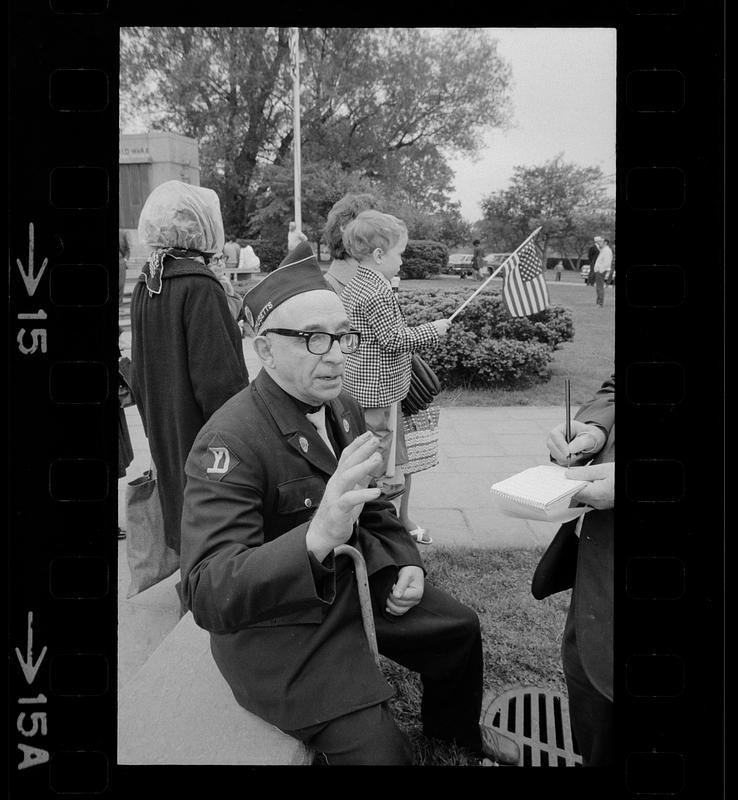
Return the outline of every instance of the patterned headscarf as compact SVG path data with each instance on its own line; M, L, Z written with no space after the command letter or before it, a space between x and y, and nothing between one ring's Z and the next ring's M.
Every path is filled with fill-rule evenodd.
M220 204L217 194L212 190L173 180L164 183L155 188L146 200L140 216L138 228L139 241L154 248L142 272L150 294L160 294L165 258L195 258L205 261L212 254L222 251L225 240Z

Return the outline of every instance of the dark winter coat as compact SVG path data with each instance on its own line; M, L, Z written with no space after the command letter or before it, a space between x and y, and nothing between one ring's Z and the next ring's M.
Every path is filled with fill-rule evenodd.
M197 434L212 414L227 400L246 386L249 380L243 353L240 331L230 311L222 285L206 265L191 259L167 259L163 272L161 293L150 295L142 275L134 290L131 303L132 349L132 391L141 416L157 475L167 544L179 553L181 516L185 480L184 465Z
M613 540L614 534L614 509L591 510L584 516L579 540L575 535L576 520L564 524L559 530L538 565L532 583L532 593L538 599L573 587L577 647L583 668L590 681L602 695L612 700L613 682L613 618L614 572ZM615 379L613 374L599 389L592 400L582 405L574 419L602 427L607 435L606 443L593 460L593 464L615 461Z

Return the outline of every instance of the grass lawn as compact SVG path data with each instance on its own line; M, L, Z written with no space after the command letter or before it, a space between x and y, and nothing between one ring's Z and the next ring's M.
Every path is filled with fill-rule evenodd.
M466 548L429 549L423 553L428 582L445 590L476 611L480 619L483 641L484 667L484 691L495 697L513 686L532 686L566 693L560 657L560 647L570 592L563 592L538 602L530 594L530 581L543 550L479 550ZM457 747L423 737L420 722L421 685L418 675L382 657L382 671L396 692L390 704L396 720L411 740L415 765L476 766L479 762Z
M439 397L439 405L444 406L516 405L553 406L561 405L564 397L564 378L571 378L572 402L575 406L587 401L614 369L615 323L615 286L606 287L604 309L595 305L595 288L584 284L580 278L566 277L560 282L548 281L551 304L564 306L572 312L574 324L574 341L562 344L555 354L551 367L551 376L549 381L523 389L445 389ZM432 280L406 280L401 282L399 299L402 303L403 294L410 294L414 288L456 288L467 285L470 295L480 285L469 279L462 281L456 276L444 275ZM495 277L484 291L500 290L503 282Z

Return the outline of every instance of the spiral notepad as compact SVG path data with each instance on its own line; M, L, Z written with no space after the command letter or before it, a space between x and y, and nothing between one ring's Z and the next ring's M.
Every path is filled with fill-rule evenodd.
M554 465L542 465L527 469L491 486L490 491L500 505L503 511L510 512L515 516L522 516L540 519L554 519L567 509L572 496L588 482L580 480L572 480L565 477L566 468Z

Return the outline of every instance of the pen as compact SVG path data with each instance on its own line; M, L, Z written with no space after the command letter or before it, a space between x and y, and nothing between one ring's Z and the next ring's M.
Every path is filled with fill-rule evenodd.
M566 429L565 436L567 444L571 441L571 394L570 379L566 378L565 381L565 387L566 423ZM567 467L570 467L571 454L567 453Z

